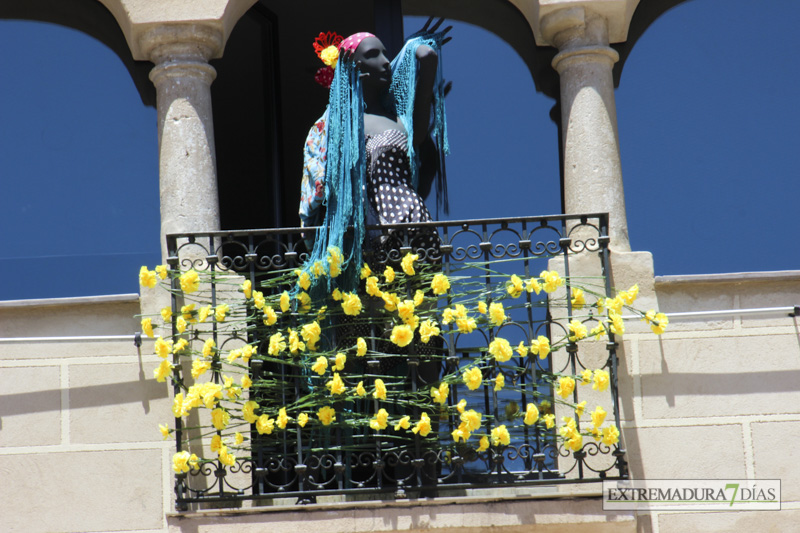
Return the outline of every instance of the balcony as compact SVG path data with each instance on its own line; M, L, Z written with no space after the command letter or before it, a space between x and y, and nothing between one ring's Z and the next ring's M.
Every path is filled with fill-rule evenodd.
M163 283L171 293L171 307L150 322L166 341L161 353L174 388L174 422L162 430L175 438L175 502L177 510L282 503L313 503L318 498L403 500L407 498L456 496L471 489L584 483L628 478L625 451L618 440L620 422L615 331L601 302L615 294L608 280L608 222L606 214L456 221L371 228L367 238L376 244L363 256L368 267L357 290L340 295L316 288L306 300L301 268L307 256L301 228L168 235L168 272ZM330 263L317 273L324 283L333 276ZM598 320L608 326L586 336Z

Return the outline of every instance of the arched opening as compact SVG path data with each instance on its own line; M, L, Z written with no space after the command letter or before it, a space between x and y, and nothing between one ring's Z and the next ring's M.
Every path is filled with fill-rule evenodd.
M799 255L787 240L796 213L796 151L800 138L796 125L800 119L794 87L800 74L800 62L786 59L785 51L795 49L799 43L795 27L800 10L780 2L761 2L756 9L747 1L704 0L682 4L658 17L630 52L617 94L619 126L631 242L634 249L652 251L657 274L687 274L796 269Z
M0 299L42 298L137 292L138 265L159 263L159 216L156 114L150 89L144 90L138 73L150 70L133 63L115 19L97 2L64 2L64 7L49 13L49 20L56 23L62 15L66 25L20 20L0 20L0 39L5 50L15 50L3 59L3 71L14 74L3 76L2 89L0 148L4 186L0 223L4 230L4 245L0 253L0 273L5 280ZM0 16L19 18L42 18L22 9L15 10L4 3ZM107 37L103 42L68 25L90 27ZM112 41L123 44L125 53L104 43ZM78 11L64 12L68 3Z

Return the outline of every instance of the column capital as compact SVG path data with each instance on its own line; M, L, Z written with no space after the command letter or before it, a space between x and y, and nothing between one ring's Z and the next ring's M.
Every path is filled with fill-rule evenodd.
M581 26L588 17L599 16L606 20L607 44L626 41L632 15L641 0L535 0L527 10L536 41L539 46L558 46L553 40L554 36L571 26ZM526 3L521 0L512 0L515 4Z
M214 25L193 23L166 23L153 26L139 36L139 47L145 57L158 66L165 63L207 63L209 59L220 56L224 46L224 37L221 29Z

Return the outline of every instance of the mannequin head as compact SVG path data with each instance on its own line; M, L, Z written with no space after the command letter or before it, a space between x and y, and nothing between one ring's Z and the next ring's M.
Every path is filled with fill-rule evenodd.
M391 83L392 75L392 71L385 47L377 37L371 36L363 39L354 52L353 59L360 73L360 77L365 90L383 90L387 89Z

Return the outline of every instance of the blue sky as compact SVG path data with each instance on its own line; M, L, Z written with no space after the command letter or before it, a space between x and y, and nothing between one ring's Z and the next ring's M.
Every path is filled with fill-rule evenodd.
M631 248L654 253L656 274L688 274L798 269L800 249L791 238L797 211L800 107L795 96L800 78L800 64L791 53L799 48L800 3L790 0L760 1L756 10L748 0L694 0L666 13L640 38L626 62L616 97ZM4 235L0 258L0 300L137 292L136 275L141 264L154 265L160 258L156 110L143 106L124 66L113 52L84 34L55 25L0 20L0 44L16 53L4 57L5 76L0 77L0 166L4 193L0 197L0 224ZM527 68L511 48L486 30L453 21L452 39L443 53L445 75L454 85L447 102L452 153L447 164L452 207L449 219L554 214L560 210L556 128L548 116L554 101L536 93ZM407 33L419 27L423 19L407 19Z

